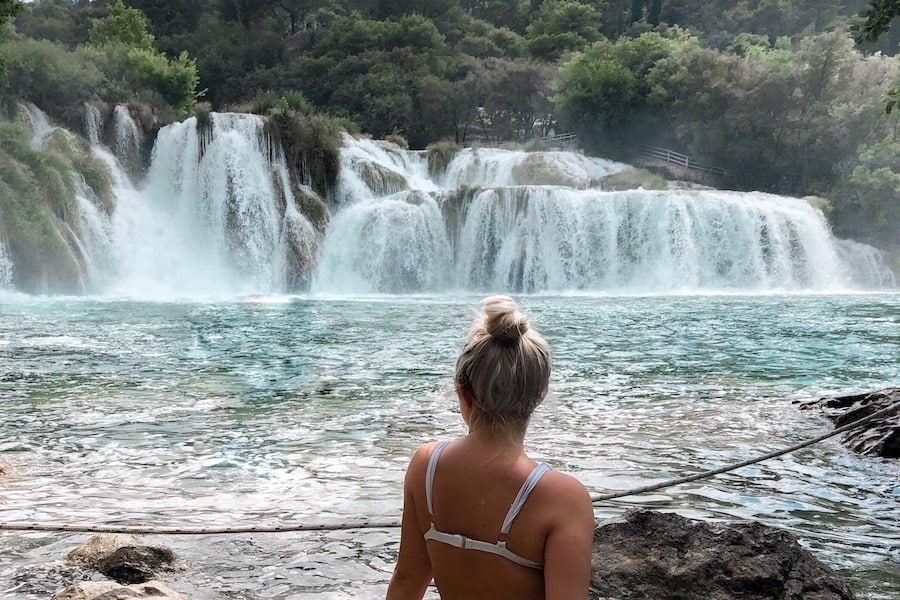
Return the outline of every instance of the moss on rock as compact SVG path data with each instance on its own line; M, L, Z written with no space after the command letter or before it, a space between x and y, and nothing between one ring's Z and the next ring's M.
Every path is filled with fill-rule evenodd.
M426 149L426 155L428 166L429 174L435 176L444 173L454 158L461 149L461 145L448 141L443 142L439 142L429 145Z
M668 188L668 184L665 178L659 175L643 169L628 169L628 170L617 172L602 178L599 181L601 189L608 191L619 191L640 189L651 190L664 190Z
M524 185L557 185L569 187L578 187L579 183L576 179L566 173L557 165L547 160L546 156L541 153L529 154L529 155L512 169L512 174L517 184Z

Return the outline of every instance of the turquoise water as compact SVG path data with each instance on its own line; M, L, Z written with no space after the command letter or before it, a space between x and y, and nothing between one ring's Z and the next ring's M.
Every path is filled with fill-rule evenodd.
M0 480L0 521L157 526L273 525L400 518L400 487L407 458L420 442L463 433L450 383L453 366L477 296L289 297L191 303L0 297L0 460L13 470ZM535 413L527 444L530 453L580 477L593 493L627 489L737 462L829 431L830 423L816 413L799 411L793 401L900 384L900 293L860 295L660 296L523 296L520 301L554 348L553 396ZM790 530L823 561L848 576L862 599L900 597L900 463L857 456L831 441L719 477L597 506L597 517L611 517L631 506L645 506L704 519L755 519ZM144 541L170 545L190 565L169 578L170 586L195 598L374 598L383 596L397 550L398 529L193 537L147 536ZM43 599L83 575L62 564L65 555L90 537L85 534L0 532L0 599Z

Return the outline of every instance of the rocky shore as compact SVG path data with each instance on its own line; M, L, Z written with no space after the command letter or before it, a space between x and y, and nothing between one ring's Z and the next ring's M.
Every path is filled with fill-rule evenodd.
M900 387L892 387L872 392L823 398L801 404L800 408L805 410L818 409L838 428L870 415L900 402ZM896 459L900 457L900 409L880 417L859 428L849 430L842 435L841 442L847 447L855 452L868 456Z
M598 522L595 528L590 600L851 600L855 597L848 583L801 546L793 535L783 530L755 522L731 523L697 521L675 514L633 508L617 518ZM66 562L86 573L95 572L110 579L105 581L84 581L65 588L52 596L51 600L117 600L149 598L160 600L188 600L187 596L168 587L163 581L167 575L186 568L171 549L164 546L148 546L134 536L98 535L70 553Z

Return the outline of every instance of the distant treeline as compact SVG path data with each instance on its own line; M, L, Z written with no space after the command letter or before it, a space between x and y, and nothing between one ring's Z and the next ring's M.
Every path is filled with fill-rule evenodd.
M586 152L629 161L643 145L664 146L728 170L732 187L821 196L837 234L893 248L900 247L900 152L897 115L885 115L884 95L897 85L899 28L890 29L877 40L858 47L850 30L868 4L863 0L428 0L330 1L326 0L41 0L25 5L0 36L0 53L7 67L0 90L6 103L23 98L60 117L86 101L149 102L173 119L201 110L265 111L298 105L378 138L402 139L416 149L436 142L525 141L555 131L574 131Z

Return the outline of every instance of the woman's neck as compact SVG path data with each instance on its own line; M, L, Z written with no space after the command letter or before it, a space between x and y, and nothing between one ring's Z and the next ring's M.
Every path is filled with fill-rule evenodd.
M482 425L470 429L466 439L476 445L491 449L498 454L508 455L524 453L524 433L520 434L516 434L502 428L493 427L489 425Z

